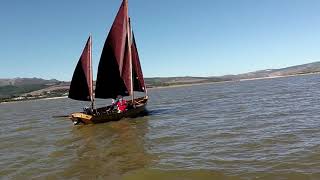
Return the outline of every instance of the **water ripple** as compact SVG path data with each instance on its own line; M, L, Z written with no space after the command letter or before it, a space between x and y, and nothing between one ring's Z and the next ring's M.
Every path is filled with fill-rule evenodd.
M80 179L118 179L122 177L126 179L160 178L165 179L183 179L187 176L191 179L294 179L319 179L320 159L320 79L318 75L284 78L200 85L196 86L156 89L149 90L150 100L148 107L149 115L144 117L103 124L73 127L70 121L63 118L52 118L52 116L63 115L80 109L87 104L66 99L30 101L18 103L0 104L1 121L0 150L0 176L5 178L12 179L34 178L39 179L66 179L76 177ZM108 102L98 99L97 103L100 107ZM141 174L146 175L141 178Z

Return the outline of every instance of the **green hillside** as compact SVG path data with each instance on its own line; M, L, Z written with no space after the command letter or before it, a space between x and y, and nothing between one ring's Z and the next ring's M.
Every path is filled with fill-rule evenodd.
M21 95L21 94L30 92L42 89L48 87L48 85L42 84L30 84L26 85L15 86L11 85L5 86L0 86L0 98L10 98Z

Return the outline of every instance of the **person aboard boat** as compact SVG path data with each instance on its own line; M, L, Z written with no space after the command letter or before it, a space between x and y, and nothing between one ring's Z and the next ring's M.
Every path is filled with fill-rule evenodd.
M115 110L115 106L117 106L117 104L119 101L120 96L118 94L117 98L114 99L113 97L112 100L111 104L107 110L107 112Z
M126 111L127 107L127 103L125 99L122 98L122 96L118 96L119 98L118 103L117 101L117 105L118 113L120 113Z
M108 106L107 112L112 111L116 108L114 108L116 105L116 100L114 99L112 99L112 102L110 106Z
M112 99L112 101L111 106L113 110L114 106L116 106L116 104L118 100L116 99Z
M91 107L87 106L86 105L83 109L83 111L86 112L84 113L89 115L94 113L93 112L93 111Z

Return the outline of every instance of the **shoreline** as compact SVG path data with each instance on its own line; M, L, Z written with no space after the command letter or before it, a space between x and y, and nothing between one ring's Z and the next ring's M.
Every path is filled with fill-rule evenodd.
M287 75L275 76L265 77L257 78L243 79L238 80L240 81L245 81L256 80L269 79L282 78L291 77L302 76L313 75L320 74L320 72L317 72L315 73L299 74L291 75Z
M52 97L46 98L34 99L37 100L47 100L60 99L68 98L68 96L59 96L57 97Z
M292 75L272 76L268 77L254 78L243 79L235 80L226 81L212 82L194 83L186 84L173 85L165 86L161 86L149 88L147 89L153 90L151 89L156 89L173 88L181 87L194 86L201 85L212 84L229 83L245 81L263 80L274 79L281 78L301 76L313 75L320 74L320 72L315 72L317 73L298 74Z
M1 104L17 103L22 102L33 101L44 100L48 100L61 99L68 98L68 96L57 96L59 97L54 97L40 98L30 99L20 100L16 100L1 102L0 103Z
M218 82L205 82L201 83L201 82L196 83L184 84L175 85L161 86L156 87L148 88L149 90L158 89L173 88L181 87L194 86L202 85L211 84L227 83L232 82L237 82L235 81L220 81Z
M160 86L148 88L150 90L163 89L170 88L174 88L185 87L203 85L214 84L229 83L245 81L264 80L280 78L292 77L301 76L313 75L320 74L320 72L315 72L317 73L298 74L292 75L273 76L267 77L255 78L243 79L226 81L212 82L203 82L184 84L172 85L164 86ZM39 98L32 99L18 100L14 100L6 102L0 102L0 104L16 103L21 102L29 101L42 100L48 100L61 99L68 98L68 96L59 96L55 97Z

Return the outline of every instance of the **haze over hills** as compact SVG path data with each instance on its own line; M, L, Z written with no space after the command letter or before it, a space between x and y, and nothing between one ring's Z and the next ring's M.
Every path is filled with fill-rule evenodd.
M314 62L306 64L294 66L278 69L270 69L262 70L246 73L235 75L229 75L210 77L192 77L188 76L182 77L161 77L145 78L146 83L148 87L153 87L166 86L187 84L204 83L216 82L229 81L236 81L246 79L265 78L294 75L314 73L320 73L320 62ZM56 96L60 96L67 93L70 82L65 82L54 79L48 80L37 78L15 78L13 79L0 79L0 98L13 98L19 96L40 96L44 95Z

